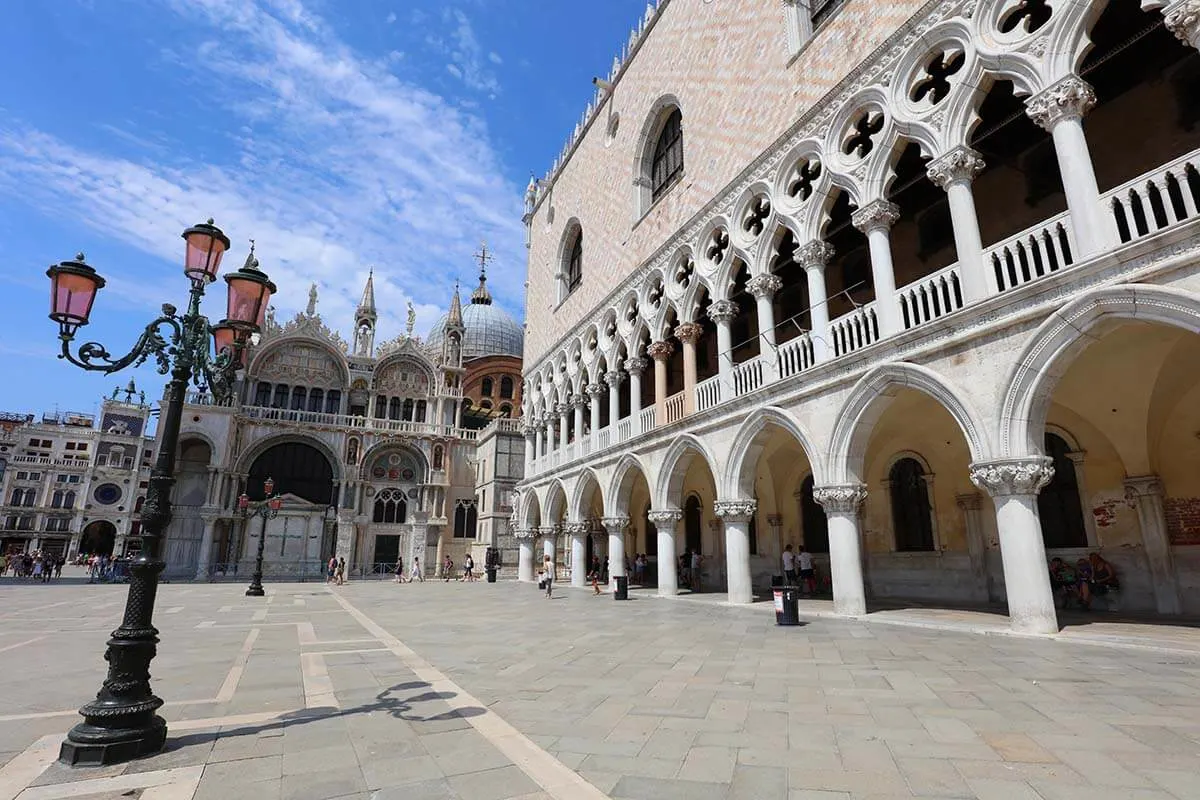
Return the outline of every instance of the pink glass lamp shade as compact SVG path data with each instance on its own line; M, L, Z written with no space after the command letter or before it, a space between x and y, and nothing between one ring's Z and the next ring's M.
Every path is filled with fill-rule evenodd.
M78 327L88 324L90 314L97 291L105 285L105 280L89 265L85 263L83 253L78 253L74 261L65 261L50 267L46 274L51 280L51 299L50 318L59 324L63 334L73 335Z
M243 511L248 508L250 500L247 494L243 493L238 498L238 508Z
M269 508L274 511L278 511L282 506L282 498L276 496L269 499L268 504Z
M230 241L220 229L214 225L211 218L206 222L191 227L184 231L182 235L186 242L185 265L184 273L194 282L202 285L216 279L222 257L230 245Z
M216 353L220 354L226 347L236 358L236 364L239 368L244 366L246 351L238 346L245 333L228 320L224 320L212 328L212 332Z
M258 267L257 258L250 257L241 269L225 276L228 287L227 323L244 330L256 331L262 328L270 298L276 290L276 286Z
M264 492L268 497L273 494L274 490L274 482L272 478L268 477L264 483Z

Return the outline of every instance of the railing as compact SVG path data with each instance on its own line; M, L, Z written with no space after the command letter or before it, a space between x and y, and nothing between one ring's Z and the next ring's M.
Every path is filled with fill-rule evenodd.
M1022 232L985 250L985 264L990 264L996 281L997 291L1003 292L1028 283L1064 268L1075 261L1074 237L1068 212L1064 212L1046 222Z
M232 397L223 402L218 402L214 396L206 392L192 390L186 393L185 400L186 404L225 407L234 407L234 401Z
M804 333L778 347L779 373L781 378L785 378L803 371L813 366L815 362L812 340L810 333Z
M1129 242L1200 215L1200 149L1177 159L1153 172L1135 179L1103 195L1102 200L1113 215L1121 242Z
M86 469L89 464L88 459L57 459L49 457L18 455L10 458L9 463L13 465L28 465L49 466L59 468L65 468Z
M664 400L665 418L665 424L669 424L684 418L686 392L679 392Z
M627 417L618 421L616 428L616 440L613 444L620 443L626 441L631 437L632 427L632 417Z
M732 376L735 397L739 397L761 388L764 382L764 366L762 356L738 365L733 369Z
M645 433L657 427L656 410L654 406L650 406L640 411L639 416L639 433Z
M954 264L899 289L898 294L904 329L910 329L946 315L962 308L964 303L958 264Z
M478 438L479 431L426 422L372 418L358 416L254 406L241 406L240 413L250 418L268 421L287 422L334 427L357 428L400 433L418 436L430 436L461 439L473 441ZM497 422L512 423L514 432L519 430L518 420L505 419Z
M715 375L699 383L695 387L695 403L697 411L703 411L720 403L720 388L719 375Z
M610 444L612 429L612 425L594 432L593 436L596 442L595 450L600 451L607 449Z
M842 356L860 349L879 340L879 329L874 302L843 315L830 323L830 333L834 348L834 356Z

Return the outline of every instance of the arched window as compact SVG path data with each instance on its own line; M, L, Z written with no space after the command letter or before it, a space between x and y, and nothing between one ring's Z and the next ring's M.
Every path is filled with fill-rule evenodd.
M418 400L416 406L416 422L425 422L427 417L427 401L423 400Z
M325 413L337 414L341 412L341 390L331 390L326 394L325 409Z
M291 410L304 410L307 402L307 388L298 386L292 390Z
M663 126L656 141L650 176L652 201L656 200L667 190L683 172L683 154L682 115L677 107L671 112Z
M501 415L506 418L511 418L512 414L512 406L508 404L502 404L499 409Z
M476 538L476 533L477 512L474 502L465 503L461 502L456 505L454 527L454 538Z
M513 399L514 395L514 382L511 376L502 376L500 383L500 395L502 399Z
M314 389L309 393L308 406L308 410L312 412L322 412L324 408L324 391L321 389Z
M397 420L401 419L401 412L402 402L400 398L396 397L392 397L389 402L388 407L388 419Z
M59 490L53 493L52 498L51 507L57 509L63 507L63 499L64 495L63 491Z
M700 552L702 548L702 536L701 532L702 522L702 508L700 498L695 495L690 495L685 502L684 513L685 543L686 550L690 552Z
M288 404L289 391L289 387L284 384L275 385L274 398L272 405L277 408L286 408Z
M403 524L406 520L407 503L403 496L394 496L381 494L374 504L373 513L373 522L384 524Z
M581 229L574 239L568 259L566 275L567 293L574 291L580 284L582 280L582 267L583 249L582 245L583 235Z
M812 553L829 553L828 524L828 519L822 507L814 499L814 478L810 474L802 483L800 494L801 517L802 523L802 541L806 550Z
M934 547L930 503L925 471L920 462L913 458L906 457L897 460L889 472L890 494L896 549L900 551L932 551Z
M481 394L485 397L490 397L493 393L493 379L489 377L485 377L482 381L481 386Z
M145 496L139 496L135 502L135 506L134 513L140 513L142 509L145 502Z
M409 398L404 400L403 405L403 419L406 421L412 421L413 419L415 405L413 399Z
M1083 518L1077 476L1074 463L1069 456L1071 448L1063 438L1053 433L1046 433L1044 440L1045 453L1053 459L1054 477L1038 496L1038 506L1045 548L1088 547L1087 536Z
M74 507L76 499L76 493L73 491L68 491L65 495L63 503L63 508L70 509Z
M375 416L379 419L383 419L387 417L388 400L386 396L382 395L378 395L376 399L375 408Z
M255 406L270 406L271 398L272 387L270 383L260 382L256 384Z

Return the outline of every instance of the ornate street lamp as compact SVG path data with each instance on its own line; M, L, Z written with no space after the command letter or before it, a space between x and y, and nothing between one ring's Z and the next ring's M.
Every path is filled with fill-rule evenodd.
M107 643L108 674L95 700L79 709L85 719L70 731L60 750L60 760L70 764L111 764L158 752L166 744L166 722L155 713L164 702L151 692L149 666L156 653L159 634L152 621L159 576L165 565L160 558L160 541L171 519L170 497L184 400L189 383L211 391L218 402L228 402L248 338L258 332L269 298L276 288L259 269L252 250L243 269L226 276L229 296L227 319L215 327L199 312L206 285L214 281L230 241L210 220L185 230L186 250L184 272L191 282L187 311L180 315L174 306L164 303L161 315L147 325L129 353L116 359L98 342L86 342L73 354L70 347L78 330L88 324L96 294L106 283L81 255L49 268L47 274L51 281L51 319L58 324L62 358L85 370L112 373L155 357L160 374L170 373L162 406L160 447L142 510L142 550L130 566L131 577L123 620ZM210 353L209 336L215 338L216 350Z
M274 481L269 476L264 482L264 494L267 500L253 504L247 494L243 493L238 499L238 509L243 518L258 516L263 520L257 548L255 568L250 586L245 592L246 596L262 597L265 593L262 584L263 564L266 533L268 520L276 517L282 505L282 499L278 494L274 494Z

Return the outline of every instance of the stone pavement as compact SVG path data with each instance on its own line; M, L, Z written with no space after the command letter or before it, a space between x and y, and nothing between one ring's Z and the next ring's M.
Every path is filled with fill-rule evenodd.
M102 678L103 641L120 619L124 586L33 586L5 580L0 587L0 800L56 800L60 798L358 798L714 798L883 800L887 798L1128 798L1169 800L1200 797L1200 655L1055 640L978 634L818 617L801 627L776 628L768 607L734 608L714 603L636 598L626 603L563 588L549 601L527 584L355 583L333 589L317 584L272 585L266 599L245 598L240 585L163 585L156 617L163 639L153 670L171 732L165 753L115 768L71 770L54 763L59 741Z

